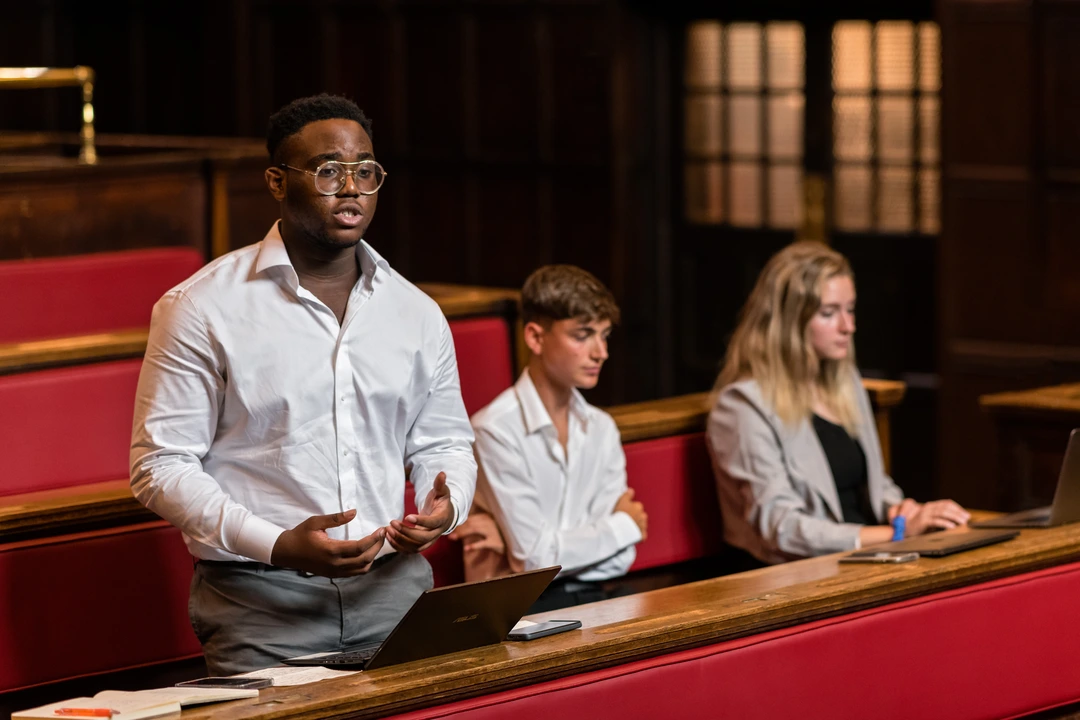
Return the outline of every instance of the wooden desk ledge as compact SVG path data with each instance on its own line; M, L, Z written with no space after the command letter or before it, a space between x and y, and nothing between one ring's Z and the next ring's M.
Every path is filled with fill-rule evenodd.
M91 526L107 526L156 518L131 495L127 479L13 496L0 497L0 542L26 537L65 533ZM693 394L608 408L619 427L623 443L703 431L710 406L710 393ZM885 385L871 392L871 397L895 404L903 395L904 383L884 381L867 381ZM884 447L888 437L887 426L879 431ZM883 411L886 406L875 399L878 410Z
M0 343L0 375L24 372L52 367L140 356L144 354L149 333L148 328L133 328L107 332L14 343ZM510 289L429 283L418 286L436 301L449 319L488 315L516 316L520 292Z
M0 497L0 543L69 533L84 529L145 522L159 519L157 515L148 510L133 497L128 479L23 494Z
M835 554L576 607L572 615L583 621L583 629L528 643L508 643L326 681L317 685L263 689L260 698L185 710L185 720L218 720L244 718L305 720L378 717L459 700L804 623L1043 568L1080 559L1080 524L1050 529L1023 531L1018 539L940 559L924 558L914 563L894 565L840 565ZM567 615L566 610L532 616L537 619Z
M708 415L712 408L712 392L704 392L606 408L616 421L619 427L623 443L681 434L704 431ZM900 404L906 392L906 384L902 381L863 379L863 385L869 394L874 410L886 411Z
M1035 414L1050 413L1077 414L1080 410L1080 382L1062 385L1043 387L1020 391L1006 392L984 395L979 398L980 405L983 409L996 413L1031 413Z
M0 344L0 374L9 374L63 365L68 365L89 361L99 361L140 356L144 354L148 336L148 328L138 328L111 332L14 343Z

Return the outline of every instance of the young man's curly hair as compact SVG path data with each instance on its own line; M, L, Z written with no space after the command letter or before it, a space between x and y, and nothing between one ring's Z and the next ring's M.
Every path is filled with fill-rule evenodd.
M372 134L372 122L354 102L344 97L324 93L319 95L302 98L293 101L276 112L270 117L267 135L267 148L273 163L281 162L278 152L282 144L286 139L299 132L308 124L322 120L339 119L353 120L361 125L370 138Z

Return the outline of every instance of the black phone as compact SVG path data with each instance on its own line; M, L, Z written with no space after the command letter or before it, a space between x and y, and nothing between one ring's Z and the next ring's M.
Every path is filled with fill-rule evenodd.
M273 678L231 677L205 677L198 679L176 683L176 687L228 688L249 689L256 689L273 686Z
M529 625L510 632L507 639L515 641L527 641L579 628L583 625L580 620L550 620Z

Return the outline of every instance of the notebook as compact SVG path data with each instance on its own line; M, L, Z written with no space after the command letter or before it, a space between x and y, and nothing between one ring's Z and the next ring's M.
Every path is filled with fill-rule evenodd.
M441 587L425 591L383 642L336 651L292 658L282 661L288 665L324 666L339 669L373 669L499 643L505 640L511 629L561 570L560 565L481 581Z
M89 717L77 711L110 710L112 715L104 712L95 713L92 717L105 717L116 716L120 720L138 720L181 712L182 707L193 705L245 698L258 697L259 690L253 689L206 688L166 688L152 690L132 691L103 691L92 697L75 698L13 713L11 718L72 718ZM68 710L75 712L62 712Z
M1071 432L1059 476L1052 505L1010 514L988 520L971 523L971 527L986 528L999 528L1018 527L1027 528L1052 527L1080 521L1080 429L1075 429Z
M917 552L920 557L941 557L964 551L1002 542L1019 536L1019 530L967 530L965 531L952 531L932 532L903 540L873 546L874 551L895 553L900 552Z

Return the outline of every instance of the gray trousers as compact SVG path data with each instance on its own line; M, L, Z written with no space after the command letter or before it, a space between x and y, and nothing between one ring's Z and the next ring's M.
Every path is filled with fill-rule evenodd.
M384 640L422 592L433 585L431 566L421 555L393 553L378 559L367 574L348 578L332 579L256 563L235 563L197 562L192 581L188 609L194 632L201 643L210 675L229 675L277 665L285 658Z

